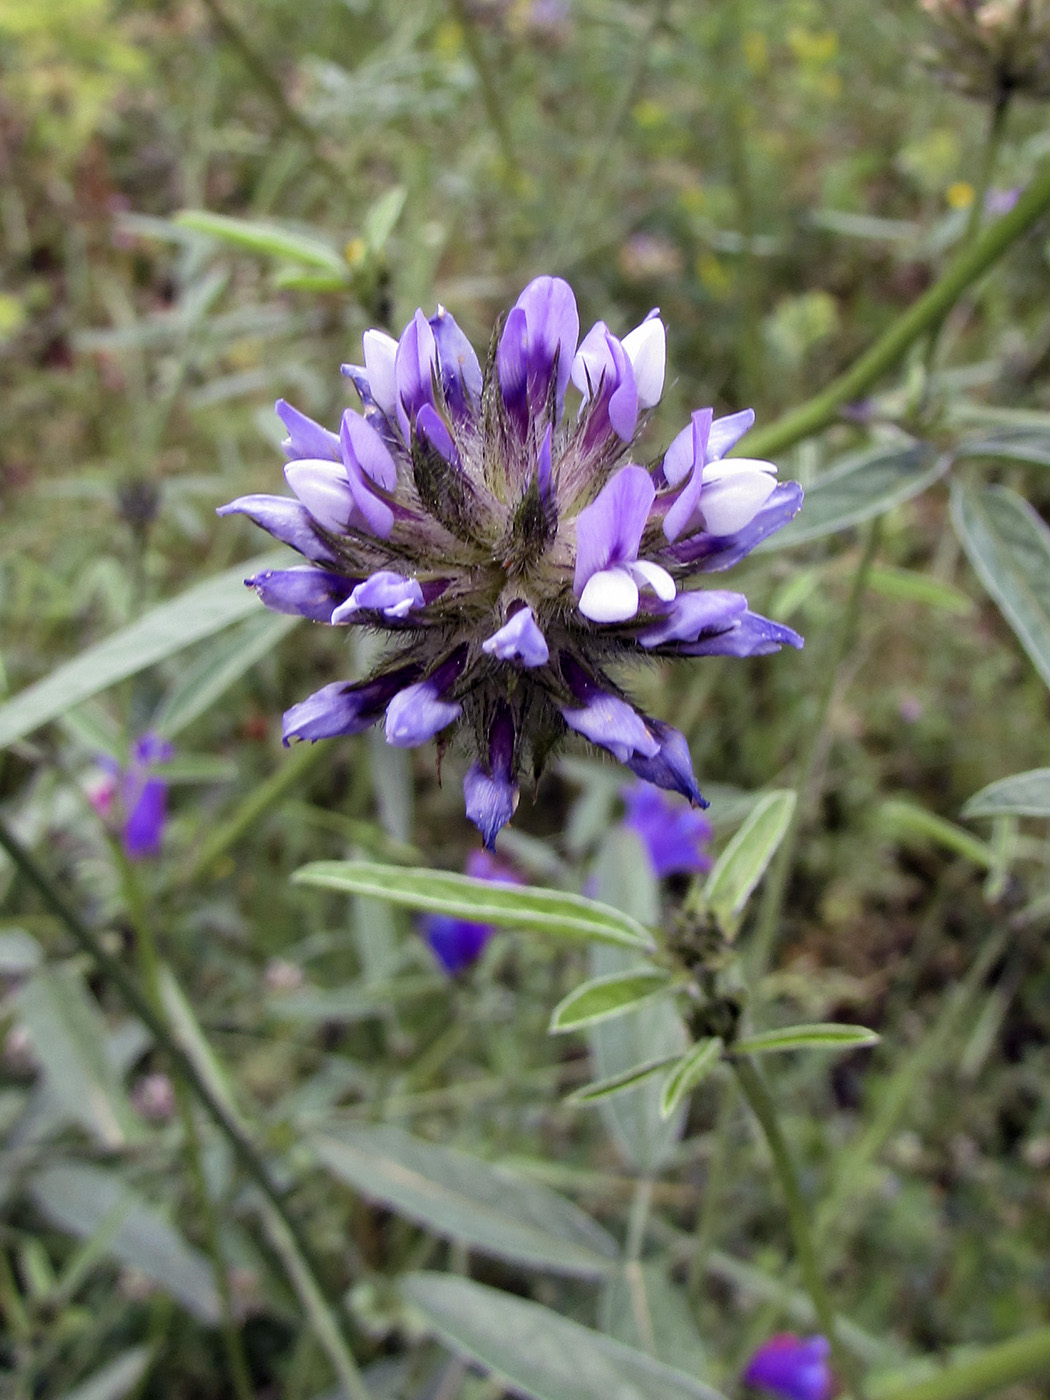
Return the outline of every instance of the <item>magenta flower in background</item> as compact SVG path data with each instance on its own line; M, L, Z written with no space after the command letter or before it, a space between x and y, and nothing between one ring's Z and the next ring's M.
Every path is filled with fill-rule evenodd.
M655 874L660 878L675 874L692 874L705 872L711 868L712 860L706 849L712 834L711 824L703 812L687 804L682 800L645 783L640 783L623 791L626 808L625 825L636 833L644 844Z
M792 1333L775 1334L755 1352L741 1377L745 1384L784 1400L830 1400L836 1391L836 1383L828 1362L830 1347L826 1338L818 1334L804 1339Z
M427 914L420 919L420 927L424 937L441 967L449 976L456 976L474 963L481 955L494 930L493 926L446 915ZM473 877L502 883L521 884L520 876L485 851L474 851L468 858L466 873Z
M173 757L173 748L169 742L148 731L133 743L127 763L123 766L108 756L101 758L102 777L89 793L89 799L100 816L119 832L124 850L129 859L136 860L159 855L167 812L167 781L155 770Z
M221 508L220 514L243 514L305 558L304 566L266 571L247 581L268 608L318 621L383 631L391 643L378 666L361 680L332 682L285 712L284 743L353 734L382 721L388 743L404 748L460 736L470 761L464 784L466 808L489 849L517 806L520 773L538 773L569 730L611 753L643 780L703 805L686 741L670 724L639 712L607 669L628 657L753 656L803 644L792 629L752 613L742 593L700 587L704 574L727 569L797 513L803 495L797 483L779 483L771 462L727 456L755 420L750 409L717 419L709 408L697 412L655 466L635 437L663 393L666 331L656 309L621 339L601 320L582 337L573 290L561 278L538 277L527 286L504 319L485 367L450 314L417 311L399 339L373 329L363 336L363 366L344 366L361 400L361 411L346 410L335 433L280 400L276 407L287 433L285 478L295 497L246 495Z

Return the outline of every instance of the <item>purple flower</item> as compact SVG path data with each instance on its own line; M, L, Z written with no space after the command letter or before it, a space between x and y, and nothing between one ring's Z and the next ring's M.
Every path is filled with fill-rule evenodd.
M101 817L119 830L124 851L131 861L159 855L166 817L168 783L155 770L174 756L171 744L148 731L133 743L127 763L122 766L109 757L101 759L102 778L89 791L89 800Z
M423 935L442 969L450 976L455 976L462 972L479 958L494 930L492 926L447 915L428 914L421 918L420 925ZM514 871L485 852L475 851L468 858L466 873L471 876L499 883L519 884L523 883Z
M828 1341L820 1334L803 1339L792 1333L775 1334L755 1352L741 1378L746 1385L759 1389L782 1400L830 1400L836 1391L836 1384L828 1362L830 1347Z
M700 810L672 799L647 783L640 783L623 791L627 809L625 825L636 833L644 843L655 874L660 878L673 874L701 873L710 869L712 862L706 848L712 834L711 824Z
M465 806L489 846L515 811L521 772L538 772L569 731L606 750L647 783L702 804L685 737L667 723L640 713L606 668L632 655L673 659L710 654L746 657L802 642L792 630L751 612L742 593L702 588L703 574L730 567L796 513L802 498L796 483L778 484L772 463L725 456L754 422L750 409L716 419L710 409L699 410L653 468L634 441L638 423L660 400L666 371L666 331L656 310L621 338L600 321L581 339L576 299L566 281L547 275L527 285L499 328L484 367L450 313L417 311L399 339L373 329L363 336L363 366L344 366L361 399L361 412L344 411L336 434L281 401L277 410L287 432L285 476L295 498L261 495L239 497L221 512L245 515L303 556L301 567L266 571L249 580L267 607L319 621L383 630L391 644L375 669L361 680L328 684L285 713L285 742L353 734L379 721L396 747L460 740L467 752Z

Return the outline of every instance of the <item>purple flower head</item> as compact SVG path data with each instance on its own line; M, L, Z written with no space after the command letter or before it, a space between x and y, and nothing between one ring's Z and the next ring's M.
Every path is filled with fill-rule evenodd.
M470 966L479 958L494 930L490 925L472 922L451 915L424 915L420 921L421 931L443 971L450 976L456 976ZM521 884L521 878L508 867L485 852L474 851L468 859L466 873L471 876L499 883Z
M159 855L166 818L168 784L156 768L173 758L173 745L148 731L133 743L127 763L122 766L108 757L101 761L102 780L91 788L89 797L95 809L104 820L119 827L124 852L131 861Z
M830 1400L836 1392L836 1383L828 1362L830 1347L826 1338L820 1335L803 1338L789 1332L772 1336L753 1355L741 1378L745 1384L782 1400Z
M712 862L706 848L712 834L711 824L700 810L666 796L648 783L641 782L623 791L627 809L624 824L640 837L647 851L655 874L660 878L670 875L702 873L710 869Z
M642 714L608 671L633 657L666 661L712 654L745 658L801 643L793 630L751 611L743 593L704 587L704 574L732 566L794 515L802 501L797 483L778 483L772 463L728 455L754 422L750 409L716 418L711 409L699 409L662 455L636 438L665 386L667 335L656 309L625 335L599 321L579 344L579 314L568 283L549 275L529 282L499 327L483 365L448 311L416 312L398 339L374 329L364 334L363 366L344 367L361 400L361 411L345 410L335 433L281 401L277 409L287 435L285 475L293 496L244 495L220 512L244 515L303 556L300 567L262 571L249 581L267 607L337 626L362 626L384 634L388 646L373 671L357 680L333 680L284 714L285 743L351 735L380 722L391 745L456 744L465 752L465 808L489 847L515 811L522 772L540 773L558 743L574 734L612 755L646 783L704 806L685 736L662 719Z

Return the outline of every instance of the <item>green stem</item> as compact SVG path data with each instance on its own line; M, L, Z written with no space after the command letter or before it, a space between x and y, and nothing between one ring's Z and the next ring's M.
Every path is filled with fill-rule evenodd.
M119 957L109 951L98 934L81 919L30 854L0 819L0 845L9 855L23 876L35 889L155 1039L173 1067L227 1139L240 1166L261 1191L295 1263L294 1280L301 1297L306 1290L309 1314L316 1325L323 1322L323 1334L318 1336L350 1400L371 1400L340 1322L327 1303L319 1279L324 1275L309 1240L293 1213L283 1190L274 1182L267 1164L235 1116L216 1094Z
M836 1368L854 1396L862 1400L863 1392L854 1358L842 1345L833 1308L820 1270L806 1206L789 1148L781 1130L773 1100L751 1060L740 1056L731 1060L738 1084L765 1137L784 1196L803 1283L814 1307L819 1327L829 1342Z
M218 1218L205 1175L200 1142L185 1079L177 1073L173 1081L176 1105L183 1131L187 1164L202 1214L214 1281L220 1305L222 1337L236 1400L252 1400L253 1389L242 1338L235 1319L229 1273L222 1244ZM119 869L135 935L142 980L158 1018L165 1019L161 987L161 963L141 881L137 871L118 843L114 842L114 853Z
M482 99L489 122L497 136L506 172L512 178L520 173L502 99L493 77L493 64L487 60L477 27L471 14L463 0L451 0L451 8L463 34L467 50L479 81Z
M1001 91L990 110L988 126L981 156L981 162L977 180L974 185L974 197L964 237L964 246L969 246L977 238L983 218L985 202L990 189L1004 134L1006 118L1010 107L1012 94L1008 88Z
M755 457L768 457L822 430L836 419L841 406L860 397L902 358L904 353L943 318L969 286L1036 223L1050 207L1050 161L1045 162L1013 208L985 230L972 244L961 250L937 282L864 353L848 369L814 397L767 427L748 435L748 452Z
M856 636L864 597L881 536L881 518L877 518L871 525L862 555L856 570L832 655L828 662L824 687L797 782L798 798L789 827L772 863L765 885L755 929L750 944L750 973L752 984L756 985L769 960L779 929L784 900L796 852L801 821L809 804L811 792L824 747L830 714L838 687L841 668Z
M917 1382L879 1386L873 1390L873 1400L963 1400L999 1391L1016 1382L1040 1376L1050 1376L1050 1327L1044 1327L985 1349L966 1360L950 1366L936 1375Z

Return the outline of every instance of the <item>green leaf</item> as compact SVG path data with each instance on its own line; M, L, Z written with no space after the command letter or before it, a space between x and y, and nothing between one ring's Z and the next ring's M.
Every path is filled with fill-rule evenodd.
M9 926L0 929L0 976L9 977L18 977L26 975L38 967L43 959L43 952L37 940L26 930L17 926Z
M402 1282L403 1295L422 1315L431 1330L454 1351L481 1365L506 1387L533 1400L674 1400L723 1400L722 1396L700 1381L614 1339L573 1322L554 1311L463 1278L433 1273L409 1274Z
M178 1232L115 1173L93 1166L68 1164L50 1167L30 1179L28 1190L37 1206L56 1227L80 1239L90 1238L98 1229L107 1233L106 1253L123 1265L137 1269L185 1307L196 1319L213 1324L219 1320L220 1309L210 1265L206 1257L190 1247Z
M437 993L447 997L447 984L435 976L404 977L390 982L360 982L341 987L318 989L312 988L272 994L267 1000L266 1009L269 1014L286 1021L352 1023L388 1014L391 1008L401 1002Z
M324 1167L372 1201L383 1204L443 1236L504 1259L572 1275L589 1277L606 1274L617 1261L618 1247L614 1239L578 1207L549 1188L498 1165L413 1136L396 1127L386 1124L312 1136L308 1141Z
M873 1045L881 1038L876 1032L857 1025L834 1023L817 1023L792 1026L760 1033L736 1041L732 1047L733 1053L741 1055L770 1053L802 1049L838 1050Z
M369 253L376 254L383 250L403 210L407 194L405 187L398 185L388 190L375 201L366 214L363 224L362 234Z
M894 837L911 836L938 843L984 869L989 869L995 864L996 854L990 845L975 838L971 833L916 804L902 799L891 799L880 804L877 814L878 825Z
M1050 768L1040 768L1007 777L990 784L971 797L963 807L963 815L968 818L1006 814L1025 816L1050 816Z
M652 949L652 939L644 927L635 920L603 904L557 890L499 884L454 873L367 862L328 862L315 862L298 870L293 877L296 882L346 893L371 896L417 910L440 913L504 927L510 927L569 939L592 939L635 948Z
M121 1400L135 1388L145 1373L152 1359L152 1350L144 1345L126 1350L79 1385L62 1393L58 1400Z
M683 1288L676 1287L668 1276L666 1262L646 1262L628 1261L605 1285L601 1302L602 1331L632 1348L638 1348L687 1374L703 1379L708 1368L708 1358L697 1331L693 1307Z
M566 1032L623 1014L643 1001L668 989L670 979L666 972L652 968L642 968L621 973L614 973L593 978L572 991L555 1007L551 1017L549 1029L551 1033Z
M925 573L888 566L878 566L871 569L868 575L868 587L883 596L933 607L958 616L970 616L975 610L974 600L963 591Z
M18 995L18 1010L51 1091L67 1120L83 1125L105 1148L120 1148L141 1135L141 1123L134 1114L110 1055L106 1026L99 1011L79 975L69 969L45 968L33 976Z
M150 728L164 737L173 738L218 702L243 675L271 652L300 619L287 615L264 612L248 619L233 635L221 639L183 673L154 715Z
M670 1118L688 1093L700 1083L718 1065L724 1044L719 1037L701 1039L680 1059L663 1084L659 1109L663 1118Z
M951 460L947 455L934 459L928 448L918 443L902 447L880 448L850 457L838 463L807 486L804 507L799 514L760 547L765 550L785 548L830 535L881 515L920 494L948 470Z
M759 799L710 872L704 890L705 903L728 938L734 936L740 915L786 832L795 809L796 795L793 790L781 789L765 794Z
M261 555L205 581L157 607L59 667L0 707L0 748L5 747L92 696L244 618L259 607L258 598L243 586L244 578L263 569L278 566L288 558L284 552Z
M652 1076L676 1062L677 1055L662 1055L631 1066L621 1071L579 1087L566 1097L566 1104L582 1106L602 1101L633 1088Z
M1017 635L1043 680L1050 686L1050 530L1026 500L1006 488L995 486L971 493L957 486L952 492L951 511L953 522L967 555L978 576Z
M955 450L956 459L973 458L988 458L1000 460L1017 461L1033 465L1050 466L1050 431L1020 427L1012 429L1005 429L983 438L977 438L962 442Z
M690 1042L677 1008L666 1000L649 1000L616 1019L592 1025L587 1032L596 1084L587 1086L590 1097L576 1102L596 1101L606 1129L625 1161L638 1173L656 1174L670 1157L685 1128L684 1112L664 1121L659 1112L660 1081L655 1073L639 1073L639 1069L661 1070L678 1059ZM660 888L644 846L636 833L619 823L608 830L595 867L596 892L603 900L640 920L655 924L660 916ZM624 949L595 944L588 951L589 972L596 976L629 972L637 968L637 958Z
M345 260L328 244L314 236L265 221L251 221L198 210L183 210L174 215L173 221L177 226L218 239L226 243L263 256L285 259L336 274L346 274Z

